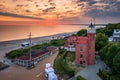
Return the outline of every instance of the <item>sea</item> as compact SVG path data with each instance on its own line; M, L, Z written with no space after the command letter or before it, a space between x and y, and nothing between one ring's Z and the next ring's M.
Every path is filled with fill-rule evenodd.
M76 32L82 29L86 29L89 27L85 25L60 25L46 26L24 26L20 25L22 26L0 26L0 42L13 40L24 39L28 38L29 33L31 32L33 38L36 37L40 37L52 35L57 34L63 33Z

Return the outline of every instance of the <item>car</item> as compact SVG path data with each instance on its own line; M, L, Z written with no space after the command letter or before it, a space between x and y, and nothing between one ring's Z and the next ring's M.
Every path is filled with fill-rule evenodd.
M27 42L21 43L21 46L24 47L28 47L29 45L29 43Z

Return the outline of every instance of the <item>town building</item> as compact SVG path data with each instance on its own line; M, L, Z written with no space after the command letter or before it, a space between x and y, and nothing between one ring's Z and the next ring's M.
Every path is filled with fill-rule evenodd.
M91 65L95 64L95 38L96 30L93 24L91 23L87 32L87 36L71 36L67 39L65 43L64 48L65 49L68 51L72 51L75 52L75 62L77 65L81 65L86 66L87 65Z
M24 55L19 57L15 59L14 63L15 63L22 66L26 67L30 66L30 63L34 64L33 65L37 64L37 63L45 58L46 58L51 55L57 52L59 50L55 47L46 47L48 48L43 48L38 50L34 50L34 52L32 49L31 54L31 58L32 58L30 61L30 57L28 52L26 55Z
M115 42L115 43L120 41L120 29L114 29L113 34L113 36L109 37L109 42Z

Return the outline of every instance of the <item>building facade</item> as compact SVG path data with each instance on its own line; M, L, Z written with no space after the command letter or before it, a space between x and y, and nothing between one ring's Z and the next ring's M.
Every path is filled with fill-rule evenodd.
M19 57L14 60L14 63L22 66L26 67L30 66L30 63L32 63L34 65L38 63L40 61L44 59L57 52L58 50L58 48L52 47L46 47L48 48L37 50L39 51L34 51L30 52L32 53L32 60L30 61L30 56L28 55L24 55Z
M120 41L120 29L114 29L113 34L113 36L109 37L109 42L115 42L116 43Z
M91 65L95 64L95 35L96 31L95 28L91 22L91 26L90 24L89 29L87 32L87 36L71 36L67 39L65 43L64 48L65 49L68 51L74 51L75 53L75 62L77 65L81 65L86 66L87 65Z

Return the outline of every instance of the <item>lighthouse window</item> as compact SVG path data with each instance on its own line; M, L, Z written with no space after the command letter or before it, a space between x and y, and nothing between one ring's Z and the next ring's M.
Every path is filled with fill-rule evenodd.
M80 51L83 51L83 47L80 47Z
M82 60L81 62L80 60L80 64L83 64Z
M82 56L84 55L80 54L80 58L84 57Z
M82 62L85 63L85 61Z
M72 43L68 44L71 45L72 45Z

